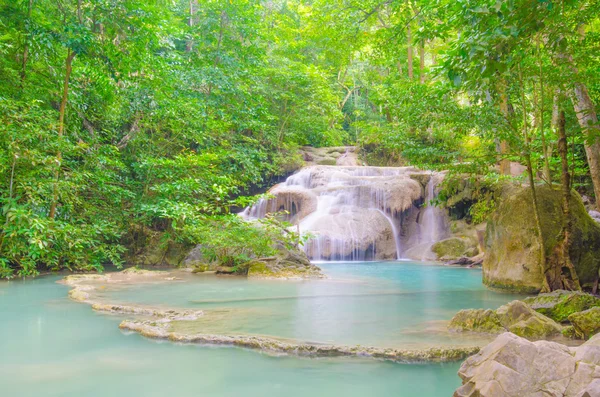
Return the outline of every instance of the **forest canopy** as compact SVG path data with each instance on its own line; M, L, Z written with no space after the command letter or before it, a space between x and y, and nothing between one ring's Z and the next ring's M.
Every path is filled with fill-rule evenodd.
M211 242L215 246L245 247L242 251L214 251L233 263L270 250L278 226L270 224L256 231L232 213L253 200L250 196L302 164L298 146L357 145L368 162L381 165L407 165L481 175L495 180L509 177L511 161L526 164L542 183L557 183L564 169L559 152L561 114L564 120L570 174L575 188L591 196L600 196L600 130L596 113L600 99L600 2L589 0L177 0L0 0L0 235L0 277L35 274L44 269L101 269L108 264L122 265L127 253L158 231L162 244Z

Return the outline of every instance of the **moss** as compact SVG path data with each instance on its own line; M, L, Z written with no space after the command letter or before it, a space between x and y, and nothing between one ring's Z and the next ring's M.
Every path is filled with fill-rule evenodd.
M540 291L543 281L540 260L540 246L536 231L535 219L532 215L531 193L529 188L514 187L505 190L500 204L488 222L485 236L486 256L483 266L485 284L497 287L501 284L512 290L511 285L515 286L519 291L528 286L531 290ZM572 243L569 253L581 283L586 284L594 281L598 273L600 250L600 227L589 217L577 193L572 191L571 203ZM550 258L559 242L563 221L561 193L548 186L538 186L537 190L546 255Z
M458 312L451 320L449 325L449 329L455 331L468 331L486 333L500 333L505 331L505 329L500 322L499 318L493 310L475 309L466 309Z
M274 272L268 267L266 263L257 261L255 261L248 264L248 270L247 272L248 276L270 276L274 275Z
M319 160L317 163L319 165L333 166L337 165L337 160L335 159L326 158L326 159Z
M527 295L536 294L540 291L540 288L535 286L525 285L517 281L507 281L503 282L498 280L492 280L488 279L484 273L482 280L484 285L493 290L496 290L500 292L507 292L523 294Z
M562 332L561 332L563 336L572 339L577 339L577 334L574 327L572 326L567 326L563 328Z
M521 337L534 340L557 335L561 332L561 328L551 321L547 321L538 317L532 316L525 320L520 321L512 325L508 329L509 331Z
M207 271L210 269L210 265L203 263L197 263L193 265L192 269L192 273L202 273Z
M600 299L590 294L580 292L560 291L556 291L546 294L541 294L535 297L526 298L524 302L531 306L536 311L549 317L558 322L566 322L571 314L584 311L593 307L600 306Z
M592 336L600 332L600 307L596 307L589 309L582 312L571 314L568 318L572 325L574 329L575 335L579 338L584 339L588 339Z
M438 259L445 260L457 259L458 258L465 255L465 253L470 247L469 241L465 239L459 238L450 238L438 242L433 245L431 249L437 255Z
M493 334L498 334L507 331L509 331L519 336L531 339L540 339L551 336L558 335L561 331L562 327L551 319L536 312L521 301L514 301L495 310L473 309L461 310L453 317L448 327L451 331L468 331Z

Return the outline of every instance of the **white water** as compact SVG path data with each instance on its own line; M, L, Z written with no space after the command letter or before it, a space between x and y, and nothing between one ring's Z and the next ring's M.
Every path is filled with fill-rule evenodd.
M303 247L311 260L340 260L361 261L379 259L398 259L402 257L402 252L411 245L437 241L443 234L445 212L431 206L426 207L422 216L418 217L419 206L423 201L423 187L417 180L428 175L411 167L364 167L313 166L304 168L270 191L276 198L262 199L253 206L246 209L241 215L248 219L262 218L268 213L287 211L285 218L303 233L310 233L311 237ZM432 176L425 192L425 203L434 198L435 182Z
M437 184L433 175L426 186L425 207L422 212L422 216L420 221L419 236L419 244L427 243L432 244L447 237L448 233L447 217L444 210L433 205L432 202L436 197L435 190Z

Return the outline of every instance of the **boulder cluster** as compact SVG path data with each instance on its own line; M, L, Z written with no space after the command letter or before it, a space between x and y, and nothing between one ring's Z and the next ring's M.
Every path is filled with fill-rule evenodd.
M462 310L453 317L449 325L450 330L460 332L466 331L483 333L496 334L508 331L531 340L543 339L562 336L574 339L587 339L600 331L600 299L595 296L581 292L561 291L556 291L528 298L522 301L515 300L495 310L483 309L470 309Z
M593 397L600 396L600 335L595 336L584 344L576 348L549 341L540 341L532 342L508 332L502 334L476 354L465 361L458 372L463 382L462 386L455 391L454 397L535 397L550 396L573 397Z

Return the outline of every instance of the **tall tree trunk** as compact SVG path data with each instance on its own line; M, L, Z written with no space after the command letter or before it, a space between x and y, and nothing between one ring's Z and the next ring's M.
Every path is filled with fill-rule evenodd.
M425 66L425 53L424 42L425 41L421 40L419 48L420 66L420 82L422 85L425 81L425 70L424 72Z
M410 23L410 21L407 27L407 41L408 63L408 76L411 81L414 77L413 62L413 56L412 37L412 33Z
M584 145L585 149L596 200L596 207L600 211L600 140L597 135L600 134L600 128L596 111L594 105L589 96L588 90L585 85L581 83L577 83L572 93L572 98L579 123L586 137L586 140Z
M195 24L195 15L197 11L198 5L198 0L190 0L189 3L190 10L188 22L188 25L191 29ZM192 38L190 38L186 43L186 52L191 52L193 48L194 42Z
M531 157L531 140L529 134L527 116L527 110L525 96L525 91L524 82L521 70L519 69L519 80L521 87L521 104L523 116L523 134L525 146L524 151L524 157L526 162L534 215L540 249L540 264L542 279L543 279L542 292L547 292L551 290L546 277L547 268L546 247L544 235L541 221L541 217L538 200L537 199L537 193Z
M550 185L552 184L550 168L549 164L548 151L548 147L545 133L544 124L544 90L543 71L540 63L540 90L539 113L539 117L538 119L542 145L542 149L544 161L544 165L543 170L544 180ZM535 87L534 90L535 93Z
M63 84L63 92L59 110L59 117L58 134L59 140L64 135L65 115L66 107L68 99L70 77L72 70L72 63L76 54L69 48L65 62L65 76ZM55 217L58 198L58 185L60 177L60 172L62 160L62 153L60 150L57 154L57 164L55 174L55 180L53 188L52 200L49 213L49 218L54 219Z
M510 150L508 142L505 140L501 140L499 146L499 157L500 173L503 175L510 175L510 159L506 158ZM500 97L500 110L507 122L510 118L508 102L508 96L506 92L506 83L504 79L500 80L498 89Z
M565 116L564 111L560 111L558 117L557 123L558 141L558 150L561 160L561 180L563 223L561 232L562 238L560 242L556 245L554 255L550 258L548 267L546 271L545 277L551 290L565 289L568 290L580 290L581 288L575 268L570 258L570 243L572 226L570 206L571 188L568 158L568 146L565 127Z

